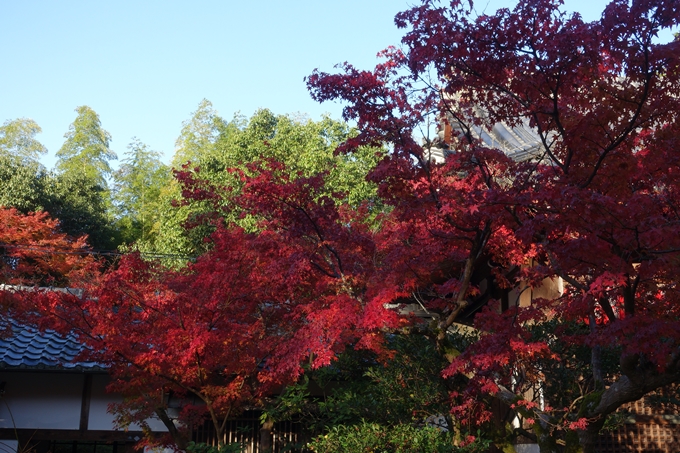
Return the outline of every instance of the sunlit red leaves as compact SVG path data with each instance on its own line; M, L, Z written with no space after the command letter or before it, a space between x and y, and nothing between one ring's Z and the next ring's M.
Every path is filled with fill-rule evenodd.
M462 355L453 360L450 366L443 372L447 377L460 373L470 376L473 380L494 377L496 384L509 385L512 377L509 373L514 369L532 369L539 358L543 359L556 358L545 341L532 339L532 333L526 328L533 323L544 321L548 313L547 308L548 302L544 301L544 305L525 310L514 308L500 314L491 309L486 309L476 317L476 325L480 331L480 338Z
M339 76L316 73L308 81L317 99L341 99L349 103L348 116L361 119L361 137L391 144L395 152L381 163L370 177L380 184L380 194L393 209L375 238L383 285L391 289L396 300L407 298L409 292L428 296L423 304L446 314L451 296L461 290L461 269L485 227L491 231L476 269L491 266L497 285L507 289L519 285L532 292L548 279L562 278L566 289L556 301L539 301L503 315L486 312L475 316L482 338L454 361L447 374L458 372L471 376L470 393L493 392L495 383L504 382L519 366L526 373L536 359L557 360L546 341L532 341L525 327L553 318L589 326L583 331L555 330L556 338L582 345L621 348L625 354L639 354L663 371L679 346L677 281L680 269L678 122L680 80L678 40L664 44L650 44L660 28L669 28L680 23L677 1L612 2L600 22L586 23L578 16L559 13L560 1L527 0L510 10L475 17L465 2L423 2L397 16L396 23L407 30L401 51L373 73L362 73L347 65ZM423 83L423 90L444 94L438 101L439 108L454 121L492 128L498 121L515 126L526 120L543 137L542 156L548 164L517 165L474 150L476 145L460 138L444 166L438 167L418 160L424 153L409 139L426 112L414 107L429 97L421 94L410 99L402 97L419 77L430 83L433 72L437 87ZM479 410L469 398L458 405L460 419ZM584 421L573 419L567 429L585 429ZM407 85L398 76L400 70L413 76ZM480 289L471 286L465 296L473 299Z
M252 233L231 225L216 224L210 251L182 270L171 270L129 254L97 285L89 288L85 298L44 298L42 313L63 313L64 319L52 320L51 326L63 331L74 330L89 348L82 357L109 365L114 380L111 389L131 396L129 410L143 403L142 395L153 395L167 391L203 402L203 408L223 414L239 410L246 400L250 405L279 385L294 381L308 362L312 367L327 366L348 343L378 351L383 347L379 331L400 325L395 313L387 313L382 303L390 297L372 300L366 288L374 272L374 243L367 223L321 194L323 175L309 178L289 178L280 163L266 162L251 166L252 176L244 176L243 194L232 201L258 220L258 230ZM220 216L220 187L212 187L188 173L181 174L187 195L214 202L214 214ZM140 411L139 417L148 416L148 412Z
M0 248L3 254L0 269L3 284L36 286L78 286L78 281L88 279L94 270L94 259L89 255L85 237L73 238L60 232L58 220L52 219L44 212L22 214L13 208L0 208Z

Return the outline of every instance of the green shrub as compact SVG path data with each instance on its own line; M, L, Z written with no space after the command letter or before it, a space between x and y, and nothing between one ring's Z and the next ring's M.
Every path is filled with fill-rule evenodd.
M309 443L307 447L314 452L325 453L454 453L475 453L485 451L489 446L488 441L481 441L476 439L464 446L454 446L453 435L435 428L429 427L418 428L411 425L402 424L389 427L373 423L363 422L361 424L350 426L344 425L332 427L325 435L318 436Z

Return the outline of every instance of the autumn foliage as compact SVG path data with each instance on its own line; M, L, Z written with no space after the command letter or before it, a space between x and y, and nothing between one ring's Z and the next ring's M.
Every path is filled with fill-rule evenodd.
M72 238L60 231L58 220L52 218L45 212L37 212L24 215L15 209L0 207L0 250L2 250L2 260L0 264L0 275L1 283L7 285L46 286L68 286L71 280L78 281L86 276L93 262L92 256L88 256L86 237Z
M394 151L371 176L395 207L390 217L402 220L391 237L401 242L387 249L404 259L402 285L410 274L414 282L408 290L429 291L426 302L441 312L440 334L473 308L481 339L454 360L444 372L447 377L462 374L471 378L465 390L457 393L454 414L463 419L489 395L513 404L535 397L515 413L528 421L520 429L537 426L533 438L549 452L576 440L589 452L606 416L625 403L678 379L680 348L676 283L678 279L678 181L679 41L656 44L657 33L678 26L680 11L675 1L612 2L597 22L585 23L579 16L562 13L556 0L530 0L492 14L475 16L471 3L426 1L396 17L397 24L407 29L402 48L385 51L386 62L370 73L345 65L341 74L314 73L307 82L318 100L342 99L349 103L344 116L357 121L361 132L344 150L361 143L389 142ZM531 126L541 140L530 162L513 163L479 139L482 128L489 130L499 123ZM442 120L457 132L445 164L433 165L416 137L429 112L442 112ZM511 287L538 289L547 279L560 279L566 286L560 298L523 303L507 299ZM586 363L572 363L578 346L587 352ZM553 380L574 379L558 388ZM477 421L491 416L482 410ZM436 285L425 285L423 279L433 279ZM481 281L474 275L492 274ZM412 248L424 253L408 255Z
M384 335L421 335L429 339L449 364L442 372L450 386L453 419L473 430L492 419L490 403L501 399L511 409L509 438L522 434L536 441L547 452L580 447L593 452L595 438L609 415L622 405L680 379L680 303L676 286L680 276L680 41L657 44L657 33L679 25L680 9L676 0L612 1L598 21L586 23L579 16L562 13L557 0L526 0L490 15L476 15L469 3L425 1L396 17L396 24L406 29L402 48L383 51L384 63L369 72L344 64L336 75L316 71L306 80L314 99L345 101L345 119L356 121L359 130L337 150L346 154L367 146L390 150L366 177L378 186L378 196L356 208L324 189L326 173L310 176L290 173L282 163L266 160L234 172L243 186L240 194L200 178L200 172L178 172L187 202L198 200L214 207L201 218L214 224L209 251L182 269L166 269L137 255L128 256L82 299L55 296L44 304L45 312L60 313L59 328L75 330L90 347L89 357L111 365L114 389L131 397L119 412L138 421L154 413L165 420L177 443L182 436L167 417L167 393L182 399L182 417L190 422L207 415L219 432L225 419L310 370L331 364L348 345L389 357ZM497 124L531 127L540 139L528 160L516 161L480 138ZM454 129L453 141L439 145L447 157L438 163L430 158L435 141L420 140L429 122ZM474 325L477 338L465 349L455 346L455 324ZM417 304L436 321L424 324L397 307ZM249 231L224 221L230 211L254 219ZM550 285L562 288L550 297L531 297Z
M0 335L11 335L10 323L6 322L9 316L22 319L31 312L35 301L22 295L26 290L31 292L42 287L82 287L85 282L93 283L93 279L99 272L96 260L89 254L85 237L73 238L61 232L58 221L49 217L46 212L23 214L13 208L0 207L0 275Z
M367 232L368 226L354 225L348 209L339 210L333 200L318 194L323 189L321 177L289 178L281 164L270 162L252 166L258 176L247 179L243 194L235 201L258 219L258 230L251 233L233 225L223 225L215 215L216 231L211 237L211 250L182 269L168 269L134 254L125 257L95 285L89 285L84 298L54 293L42 295L35 310L43 313L42 326L76 333L88 347L81 357L109 365L113 380L110 389L126 396L126 402L115 408L123 425L134 422L142 425L154 415L166 423L173 443L183 447L188 439L188 429L207 418L220 434L226 420L280 390L283 385L296 381L307 365L316 368L330 364L336 355L350 342L375 347L374 329L396 327L399 320L394 313L384 313L380 299L367 306L357 297L371 273L372 242ZM219 189L180 173L188 187L186 193L215 203L216 209L224 209ZM181 406L179 416L184 423L178 428L169 417L170 397Z

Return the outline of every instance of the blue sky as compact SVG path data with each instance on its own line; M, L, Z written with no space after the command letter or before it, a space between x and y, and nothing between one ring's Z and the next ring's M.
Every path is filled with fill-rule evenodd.
M103 126L114 137L110 147L121 157L133 135L170 159L183 120L187 120L203 98L208 98L223 118L230 119L237 110L249 117L257 108L266 107L277 113L304 113L317 120L324 112L340 117L340 104L316 104L308 95L303 80L315 68L331 72L335 63L347 61L358 67L369 69L376 63L375 54L389 45L398 44L402 32L393 25L393 16L418 0L290 0L286 2L269 0L255 2L228 0L159 1L127 0L92 1L7 0L0 2L0 121L22 117L33 118L44 130L37 138L48 148L50 155L42 160L49 168L79 105L89 105L99 114ZM603 0L565 0L565 9L579 11L587 21L597 19L607 2ZM486 8L489 12L500 6L512 7L514 2L491 0ZM477 2L477 10L485 9L486 2Z

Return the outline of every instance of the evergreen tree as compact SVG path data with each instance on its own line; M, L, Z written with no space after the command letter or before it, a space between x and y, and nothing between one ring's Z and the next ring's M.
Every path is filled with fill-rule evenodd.
M73 123L69 126L69 131L63 136L67 139L55 156L58 156L57 169L60 173L81 173L103 187L107 188L106 179L112 171L108 161L117 159L116 154L109 148L111 137L109 133L102 128L99 116L94 110L87 106L80 106L75 110L78 114Z
M112 172L109 161L117 158L115 153L109 148L111 137L109 133L102 128L98 114L88 106L81 106L76 109L77 116L65 136L66 140L57 154L56 175L49 195L50 203L46 207L52 216L58 218L64 231L71 235L88 234L90 244L96 249L115 249L120 243L120 238L112 226L113 220L111 195L108 187L107 178Z
M42 130L38 124L31 119L25 118L21 118L13 120L7 120L0 128L0 155L7 156L11 156L37 164L40 157L48 152L44 145L35 139L35 135L39 134Z
M160 200L163 188L170 183L171 175L169 167L162 163L160 153L151 150L137 138L133 138L123 159L120 167L114 174L114 193L113 197L117 216L117 226L125 243L130 243L140 240L152 240L151 235L156 234L160 228L159 224Z

